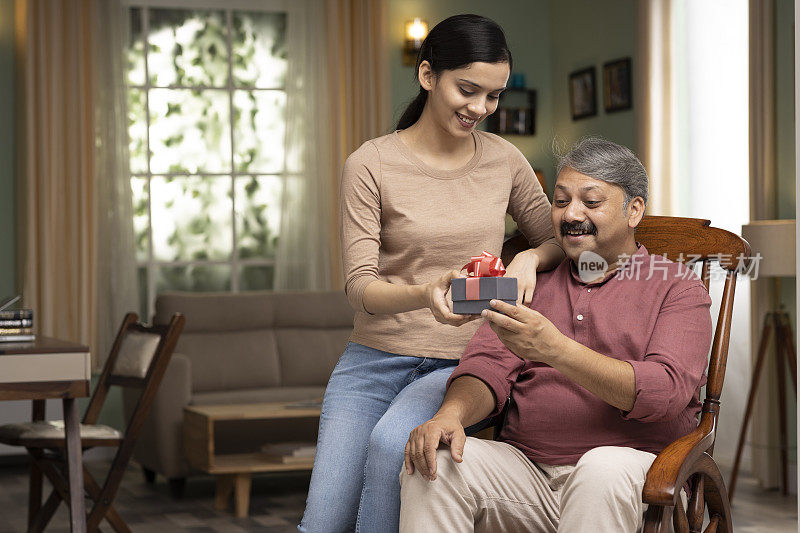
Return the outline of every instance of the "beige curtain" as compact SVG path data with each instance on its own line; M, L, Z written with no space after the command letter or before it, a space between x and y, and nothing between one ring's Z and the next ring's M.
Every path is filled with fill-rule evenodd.
M98 103L109 105L110 95L120 84L109 78L111 70L97 66L108 44L101 41L101 31L114 31L119 25L108 27L109 4L98 0L18 0L15 5L18 89L21 105L17 120L20 143L18 177L20 196L19 250L21 281L25 305L34 309L38 334L89 344L96 362L98 351L105 348L109 322L115 319L110 306L98 304L107 301L110 282L107 255L118 252L120 261L131 236L115 233L108 217L115 212L120 197L129 199L129 192L108 180L126 178L118 174L128 164L120 159L109 165L107 157L97 155L107 142L122 143L119 129L113 129L113 138L101 138L112 133L112 128L99 128L101 117L97 112ZM116 108L111 114L122 113L118 120L124 121L124 109Z
M343 289L343 279L338 231L338 193L341 170L348 155L367 140L389 132L391 128L391 110L388 71L388 59L387 7L385 0L326 0L326 17L328 21L327 54L332 115L330 123L332 148L332 166L330 170L331 190L330 218L332 271L333 287Z
M650 177L651 199L648 206L648 214L663 215L676 215L674 187L677 182L676 174L677 129L672 47L673 43L672 29L673 0L641 0L636 3L637 14L636 35L636 66L634 70L635 82L636 122L639 155Z

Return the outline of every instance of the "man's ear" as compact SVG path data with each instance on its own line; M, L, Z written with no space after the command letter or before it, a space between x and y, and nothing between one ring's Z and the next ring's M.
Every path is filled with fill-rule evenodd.
M427 60L423 60L420 64L418 71L418 80L422 88L428 91L432 90L434 82L435 76L430 64Z
M645 203L642 198L637 196L629 201L627 209L628 226L633 229L637 227L644 215L645 211Z

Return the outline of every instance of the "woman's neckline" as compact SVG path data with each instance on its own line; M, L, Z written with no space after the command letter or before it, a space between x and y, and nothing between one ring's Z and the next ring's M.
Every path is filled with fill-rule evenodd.
M399 135L399 130L395 130L391 136L400 152L424 173L432 177L443 179L451 179L463 177L475 167L481 158L482 150L482 141L480 136L476 131L472 131L471 135L474 143L475 149L473 156L464 166L453 169L441 169L433 167L427 164L414 154L412 150L406 144Z

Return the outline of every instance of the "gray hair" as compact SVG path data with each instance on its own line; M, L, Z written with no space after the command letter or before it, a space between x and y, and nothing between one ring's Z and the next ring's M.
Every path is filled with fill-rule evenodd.
M566 166L584 175L620 186L625 194L623 209L627 209L629 202L636 197L641 197L647 205L649 188L647 174L643 165L632 151L626 147L601 138L588 137L582 139L565 154L561 155L556 150L556 155L558 159L557 176Z

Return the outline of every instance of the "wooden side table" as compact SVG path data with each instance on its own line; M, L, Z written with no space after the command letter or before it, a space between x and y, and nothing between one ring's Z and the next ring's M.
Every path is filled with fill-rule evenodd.
M248 514L252 473L309 470L313 468L313 459L296 463L286 464L271 460L261 452L230 454L219 454L215 452L214 435L214 424L219 421L318 418L320 414L320 407L296 407L296 402L274 403L189 406L184 409L183 432L183 444L187 459L192 466L217 477L217 482L215 506L219 510L225 510L232 493L235 501L235 513L237 517L244 517Z
M43 420L45 412L45 399L61 398L63 402L66 442L66 455L70 497L69 503L71 532L86 532L86 520L82 458L82 451L79 429L79 417L76 398L90 396L91 358L88 347L48 337L39 337L36 341L25 343L0 343L0 400L33 400L33 421ZM41 505L42 476L37 467L32 464L29 503L29 526L33 523Z

